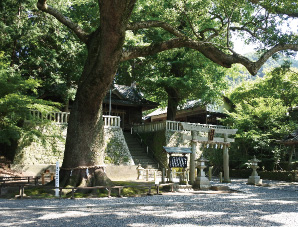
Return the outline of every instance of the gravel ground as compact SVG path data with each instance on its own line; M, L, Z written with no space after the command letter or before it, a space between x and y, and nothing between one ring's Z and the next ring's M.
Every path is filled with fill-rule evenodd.
M196 226L288 226L298 227L298 183L291 183L271 181L262 181L266 186L261 187L257 186L246 185L247 180L235 179L231 184L225 184L235 191L232 193L225 193L210 191L184 191L151 196L132 198L77 199L73 200L68 199L30 200L32 199L16 200L10 200L0 199L0 205L1 209L0 218L0 226L103 226L167 226L176 227L185 226L189 227ZM216 182L212 182L212 184L221 185Z

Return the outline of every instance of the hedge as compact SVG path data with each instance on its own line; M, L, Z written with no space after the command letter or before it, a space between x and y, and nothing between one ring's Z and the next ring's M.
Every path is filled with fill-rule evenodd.
M298 180L296 174L297 176L297 171L258 171L258 175L262 178L261 179L273 180L284 181L295 181L295 175L296 177L296 181ZM252 171L251 169L237 170L233 169L231 170L230 171L230 177L237 178L247 178L251 175Z

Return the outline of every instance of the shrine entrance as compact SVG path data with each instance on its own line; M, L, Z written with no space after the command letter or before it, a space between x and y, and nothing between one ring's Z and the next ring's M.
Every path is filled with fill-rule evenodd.
M230 129L226 127L222 126L212 125L205 125L191 124L183 122L179 122L183 130L191 131L191 136L184 136L184 139L191 140L191 146L192 144L190 158L189 178L190 184L194 185L196 176L195 175L195 168L196 168L195 164L197 157L196 158L197 144L199 143L204 144L208 146L215 146L223 149L223 162L224 178L223 182L230 182L229 171L229 157L228 148L230 145L230 143L236 141L232 138L229 138L230 135L235 135L238 129Z

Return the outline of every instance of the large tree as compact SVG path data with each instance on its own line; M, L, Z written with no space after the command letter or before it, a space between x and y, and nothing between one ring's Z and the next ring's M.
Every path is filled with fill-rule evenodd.
M229 0L223 1L195 0L168 1L120 0L100 0L91 7L98 7L97 22L96 26L89 29L83 28L69 17L67 17L55 7L55 1L51 1L54 6L48 5L46 0L38 0L37 7L41 10L52 15L58 20L74 32L81 41L86 44L88 54L78 87L69 122L64 159L61 171L64 180L68 181L71 169L72 175L76 177L75 184L80 183L86 174L85 168L89 168L90 177L100 175L100 170L96 171L98 165L102 164L101 157L103 152L101 148L103 131L102 124L102 101L115 76L120 62L156 54L160 52L175 48L187 47L199 51L207 58L219 65L227 68L237 63L243 64L251 74L255 75L259 69L270 56L279 51L288 50L298 51L297 39L294 35L281 33L276 23L285 18L273 15L259 5L242 0L237 2ZM232 50L232 44L230 40L231 31L246 32L251 35L252 40L258 40L266 44L258 61L254 62ZM148 39L149 45L140 44L132 46L126 40L126 32L130 30L139 35L146 29L153 30L163 30L161 36L156 40ZM82 14L79 6L74 13ZM93 17L88 10L86 17ZM75 3L83 3L90 2L81 0ZM68 10L74 10L71 4Z

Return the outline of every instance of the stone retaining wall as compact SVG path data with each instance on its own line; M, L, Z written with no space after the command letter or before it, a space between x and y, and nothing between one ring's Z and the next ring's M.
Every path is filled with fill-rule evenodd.
M14 166L19 166L19 168L25 168L25 166L38 165L50 165L54 164L58 161L62 164L64 153L65 141L66 137L67 129L65 125L50 124L42 127L37 127L37 129L43 136L40 138L37 137L33 139L32 138L28 139L25 136L20 139L18 147L13 163ZM128 148L121 128L104 128L104 138L105 160L105 164L118 165L134 165L134 163Z

